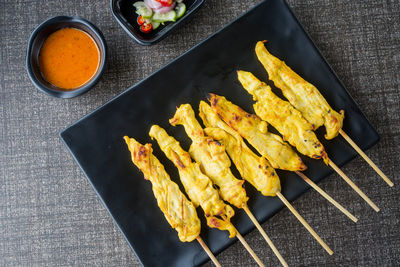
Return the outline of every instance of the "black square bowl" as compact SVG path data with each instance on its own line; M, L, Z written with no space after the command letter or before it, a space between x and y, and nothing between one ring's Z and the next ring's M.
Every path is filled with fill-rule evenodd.
M175 29L180 25L203 4L205 0L185 0L184 2L187 8L185 14L179 19L175 22L170 22L165 25L161 25L157 30L154 30L149 33L145 33L141 32L137 20L138 15L135 12L136 10L133 4L137 0L111 0L111 10L114 17L121 26L127 33L127 34L137 42L142 45L151 45L159 41L168 35L171 31Z

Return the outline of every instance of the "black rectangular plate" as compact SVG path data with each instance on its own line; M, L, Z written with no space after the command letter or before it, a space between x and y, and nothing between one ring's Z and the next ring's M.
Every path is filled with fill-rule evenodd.
M346 113L344 129L362 149L367 149L379 140L379 136L357 106L297 20L284 0L270 0L261 3L251 10L197 46L109 102L72 125L61 133L62 138L142 263L147 266L198 266L209 259L196 242L181 244L175 231L170 227L158 207L151 190L151 185L131 162L130 155L121 136L127 135L135 138L142 143L151 142L148 133L151 124L159 124L180 141L184 149L188 149L190 142L182 127L173 127L168 124L168 119L172 117L177 106L183 103L190 103L196 111L200 100L204 100L207 92L212 92L223 95L246 110L252 112L252 99L236 80L236 70L241 69L253 72L260 79L267 81L267 74L255 56L254 47L257 40L268 40L267 47L275 55L282 59L305 79L316 85L334 109L344 109ZM249 206L259 220L263 222L280 210L284 205L276 198L264 197L247 183L246 190L250 198ZM328 142L324 140L322 128L317 133L332 160L340 166L348 162L355 157L355 153L340 136ZM202 236L213 252L217 254L235 241L227 237L227 232L207 228L202 211L198 210L199 216L202 220ZM307 190L308 186L293 173L279 171L282 184L282 192L290 200L294 200ZM309 168L305 173L317 183L333 172L320 161L303 158ZM232 221L243 235L255 228L243 211L238 210ZM177 170L166 158L157 145L153 143L154 153L165 166L172 179L180 184Z
M137 10L133 7L133 3L138 1L136 0L111 0L111 10L114 17L127 34L137 42L142 45L152 45L166 37L170 32L178 27L199 8L204 2L204 0L188 0L184 1L187 8L185 13L180 19L175 22L169 22L164 25L160 25L159 29L153 30L149 33L145 33L141 32L138 24L137 19L138 15L134 12Z

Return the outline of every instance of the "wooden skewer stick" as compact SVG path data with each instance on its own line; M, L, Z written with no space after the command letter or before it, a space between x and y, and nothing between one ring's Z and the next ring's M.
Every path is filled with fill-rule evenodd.
M340 204L336 201L322 189L304 174L304 173L296 171L296 174L299 176L326 199L337 208L354 222L356 222L359 220L353 215L346 209Z
M257 263L260 267L265 267L265 266L258 257L248 244L240 233L236 228L236 236L242 244L251 255L253 258ZM226 220L226 217L221 215L222 219Z
M211 251L208 247L204 242L200 236L199 236L196 238L197 240L208 255L212 261L215 265L215 266L220 267L221 267L221 265Z
M254 252L245 240L241 234L237 231L237 235L236 235L239 240L246 249L251 255L253 258L257 263L260 267L265 267L265 266Z
M377 212L381 211L380 210L372 201L369 197L364 194L358 186L354 184L354 183L336 164L330 160L329 161L329 165L346 181L366 202Z
M394 183L379 169L376 165L360 148L343 130L339 130L339 132L348 143L354 148L369 165L374 169L387 184L391 187L395 186L394 185Z
M249 209L247 205L243 207L244 210L257 228L268 244L283 266L288 267L288 265L275 246L272 241L265 232L257 220Z
M319 236L313 229L304 219L289 202L280 192L277 192L277 195L280 199L303 225L310 233L319 243L327 252L330 256L331 254L332 256L333 252L329 247Z

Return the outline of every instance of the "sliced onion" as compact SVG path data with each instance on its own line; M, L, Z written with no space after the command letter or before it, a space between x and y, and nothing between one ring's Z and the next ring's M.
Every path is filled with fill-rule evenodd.
M154 10L157 9L161 8L163 7L161 3L155 0L144 0L144 3L150 7L150 8Z
M174 1L173 4L170 6L163 6L160 8L154 9L154 12L161 13L165 13L170 11L175 7L176 3Z

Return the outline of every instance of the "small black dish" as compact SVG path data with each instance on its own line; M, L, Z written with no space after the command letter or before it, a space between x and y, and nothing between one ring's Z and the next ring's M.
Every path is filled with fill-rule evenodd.
M152 31L149 33L145 33L141 32L137 20L138 15L135 12L136 10L133 4L137 0L111 0L111 10L114 17L121 26L127 33L133 39L138 43L142 45L150 45L154 44L162 39L168 35L172 30L177 28L180 25L204 3L204 0L188 0L184 1L187 8L186 12L180 19L175 22L172 22L165 25L161 25L157 30Z
M26 62L26 66L29 77L36 87L43 92L52 96L62 98L70 98L75 97L84 93L91 89L99 80L105 67L107 51L106 43L103 35L97 27L88 21L79 17L63 16L58 16L46 20L37 27L32 33L29 39L27 50ZM68 27L79 29L90 35L96 43L100 52L100 61L98 70L94 77L93 77L86 83L80 87L70 90L66 90L55 86L46 81L41 74L39 66L38 60L41 47L48 36L52 33L60 29Z

